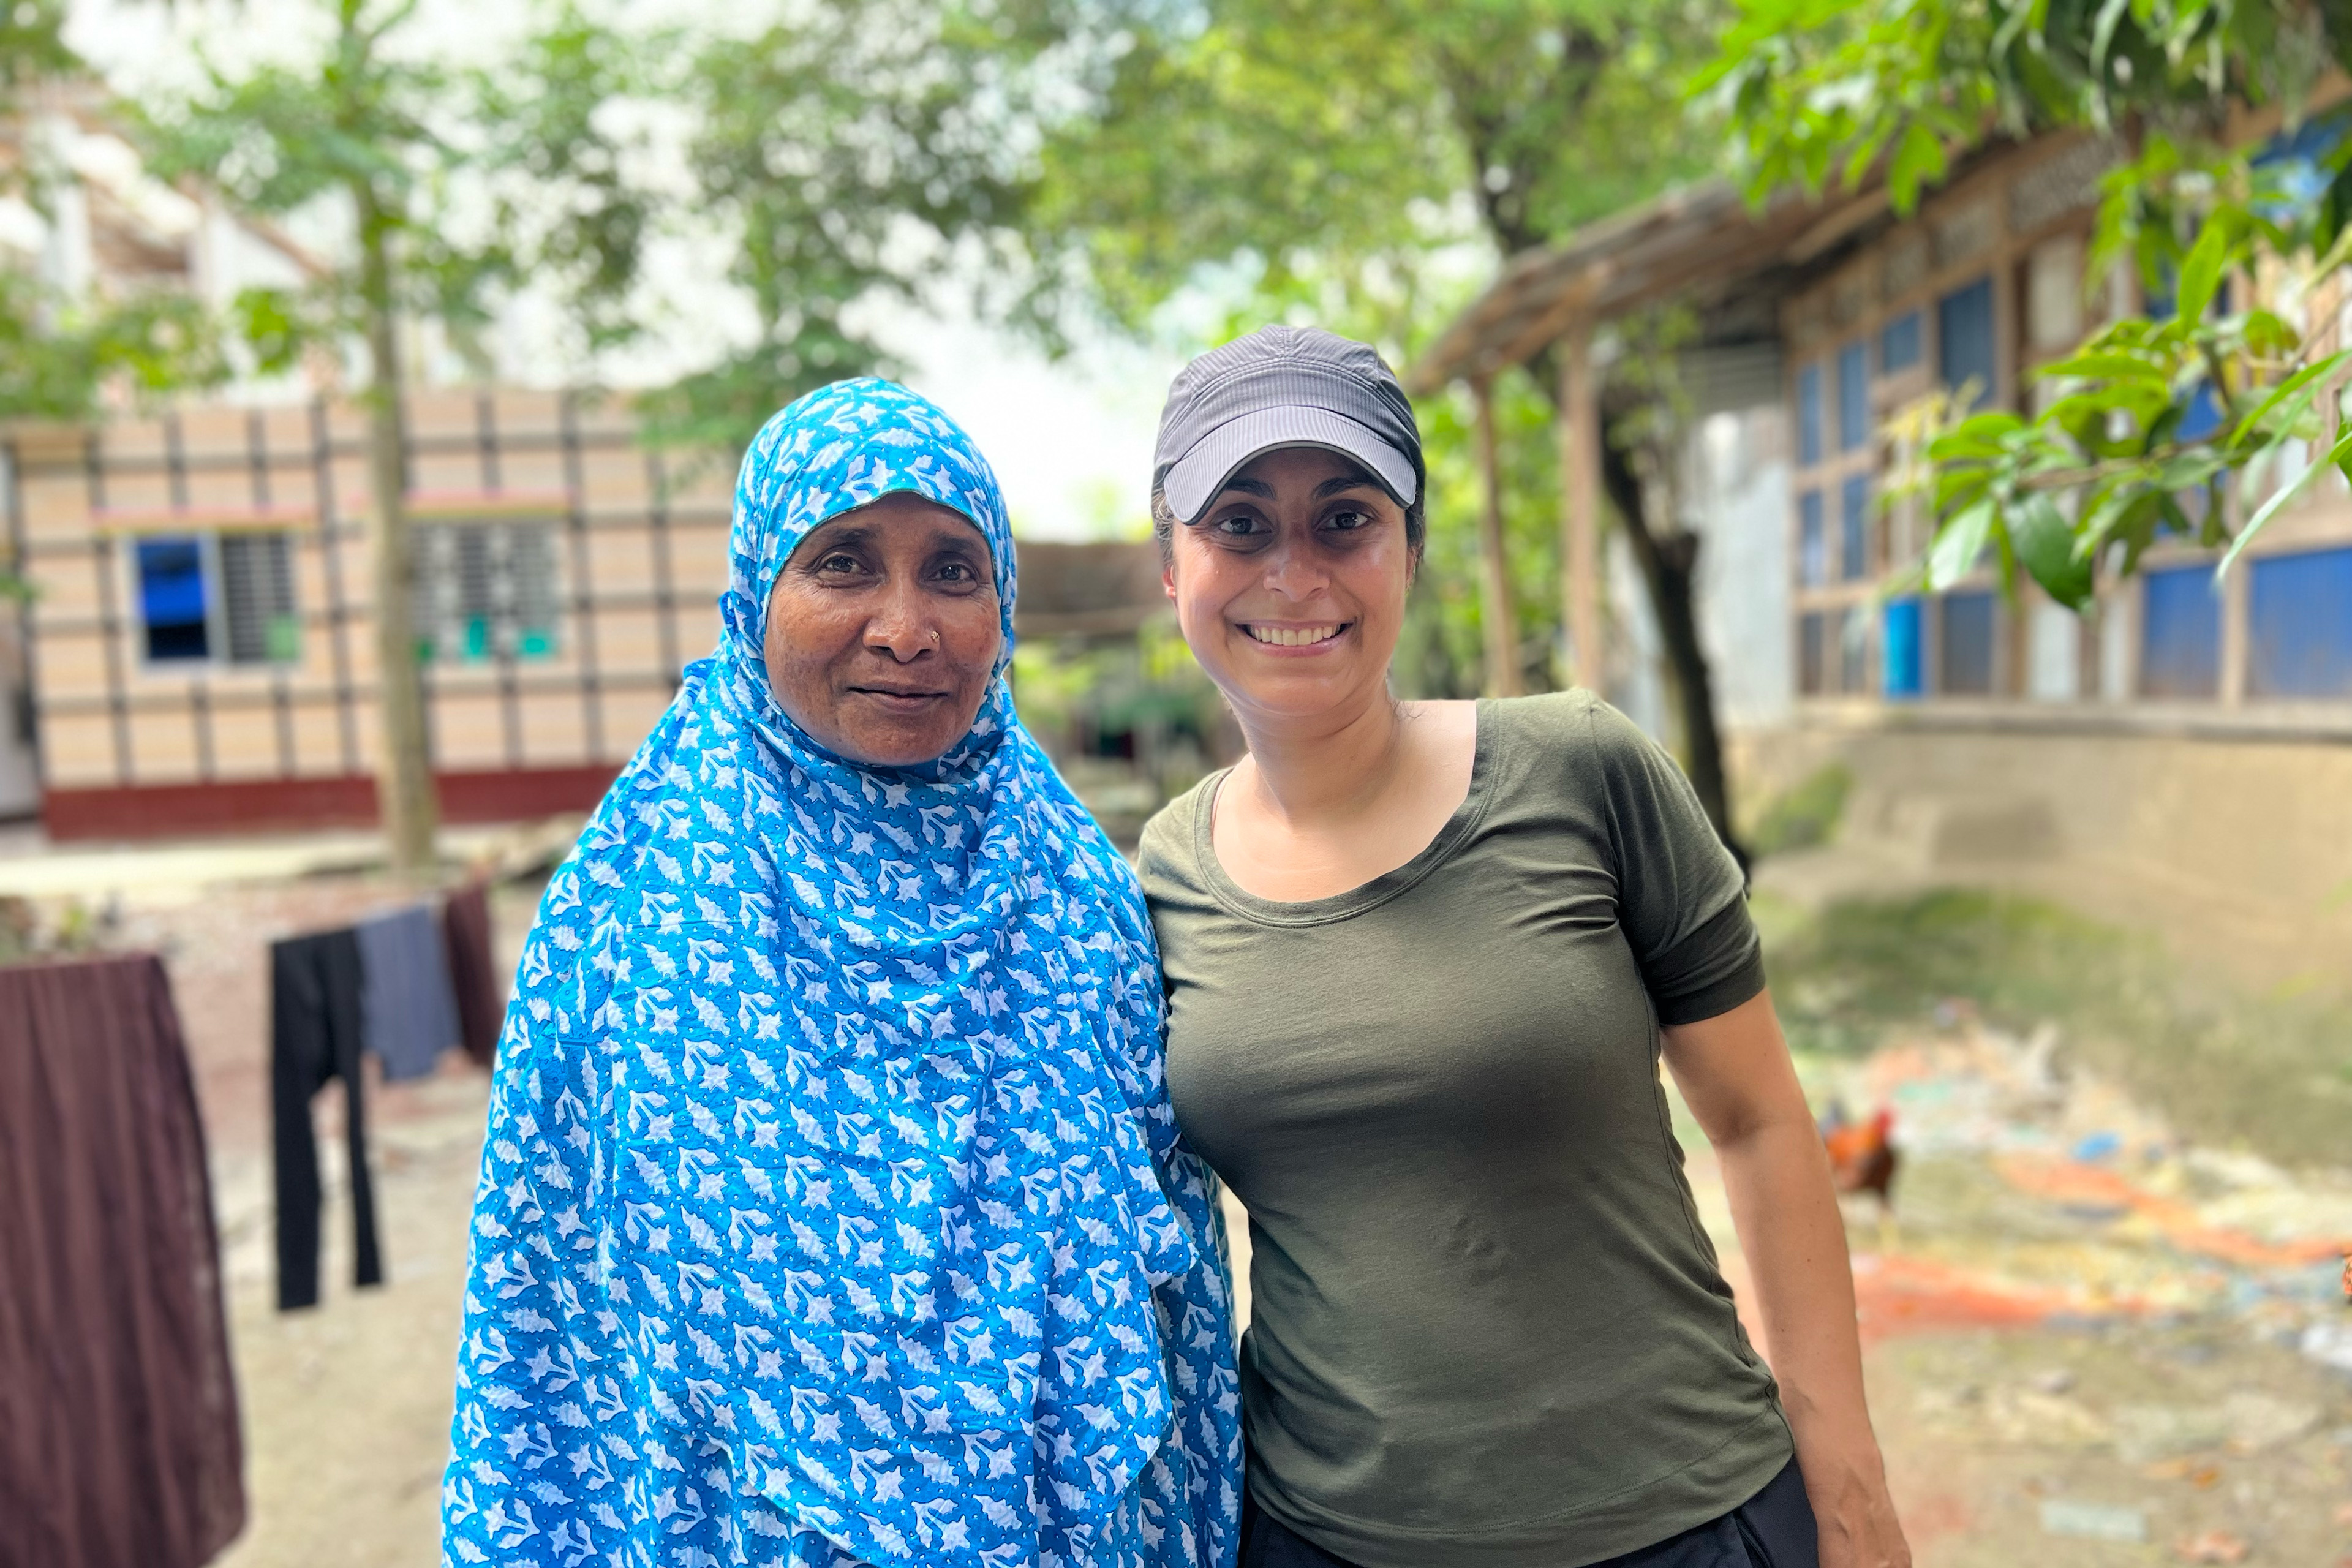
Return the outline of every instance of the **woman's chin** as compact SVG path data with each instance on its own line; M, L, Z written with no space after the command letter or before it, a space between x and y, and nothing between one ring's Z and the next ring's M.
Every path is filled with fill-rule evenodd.
M964 731L941 739L936 724L925 722L897 726L881 722L850 727L831 737L819 737L822 743L845 760L864 766L887 768L914 767L933 762L950 749Z
M1319 717L1359 704L1367 689L1385 689L1385 671L1370 678L1352 661L1286 659L1255 668L1230 670L1231 680L1219 683L1235 710L1271 720L1303 720Z

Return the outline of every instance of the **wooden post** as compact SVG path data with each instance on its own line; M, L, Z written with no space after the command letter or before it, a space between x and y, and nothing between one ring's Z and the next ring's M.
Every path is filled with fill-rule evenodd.
M1513 697L1521 693L1515 621L1508 588L1505 551L1502 496L1490 382L1483 378L1472 384L1476 416L1476 447L1484 493L1479 533L1482 560L1482 622L1485 633L1485 692L1491 697Z
M1601 432L1599 403L1591 366L1591 323L1584 318L1573 323L1562 342L1559 437L1563 493L1563 603L1573 682L1598 692L1605 689L1599 568Z

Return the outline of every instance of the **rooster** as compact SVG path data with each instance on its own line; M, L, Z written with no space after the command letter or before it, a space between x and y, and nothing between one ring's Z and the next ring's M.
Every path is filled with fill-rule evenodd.
M1834 1102L1820 1124L1836 1189L1841 1194L1874 1193L1878 1199L1882 1251L1885 1248L1892 1229L1892 1191L1900 1158L1890 1139L1894 1118L1890 1110L1880 1108L1865 1123L1850 1121L1842 1104Z

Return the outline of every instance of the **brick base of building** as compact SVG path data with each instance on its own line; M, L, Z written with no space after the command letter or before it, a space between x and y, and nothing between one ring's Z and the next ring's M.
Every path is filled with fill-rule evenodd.
M262 779L50 789L43 796L41 817L51 840L131 839L375 826L377 820L375 781L365 774L287 779ZM516 821L594 807L618 772L618 763L588 766L440 773L436 777L443 822L460 825Z

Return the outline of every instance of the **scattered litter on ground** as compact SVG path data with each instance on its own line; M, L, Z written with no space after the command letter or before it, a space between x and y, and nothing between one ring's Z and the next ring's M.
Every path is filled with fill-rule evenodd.
M2221 1473L2220 1467L2188 1458L2175 1458L2147 1465L2142 1473L2153 1480L2180 1480L2200 1489L2209 1489L2219 1482Z
M2146 1541L2147 1534L2147 1515L2137 1508L2079 1502L2066 1500L2044 1500L2040 1506L2041 1527L2047 1534L2074 1538L2136 1542Z
M2112 1413L2116 1455L2127 1464L2140 1464L2220 1448L2228 1436L2228 1425L2221 1412L2213 1408L2141 1404L2118 1405Z
M2313 1361L2346 1373L2352 1373L2352 1321L2313 1322L2305 1328L2299 1340L2300 1352Z
M2352 1171L2289 1170L2244 1152L2204 1148L2074 1060L2052 1030L2021 1040L1955 1009L1947 1032L1896 1038L1870 1057L1805 1056L1798 1065L1816 1110L1841 1100L1857 1120L1888 1110L1903 1168L1889 1222L1873 1202L1845 1207L1873 1405L1919 1568L2110 1568L2164 1561L2352 1568L2352 1516L2330 1522L2352 1486L2352 1320L2341 1286L2342 1249L2352 1237ZM1702 1206L1738 1297L1752 1294L1707 1150L1687 1118L1681 1121Z
M2283 1399L2254 1390L2232 1391L2223 1402L2222 1412L2228 1433L2228 1446L2237 1453L2257 1453L2291 1441L2316 1428L2323 1416L2317 1405Z
M2245 1542L2226 1531L2212 1529L2175 1542L2175 1555L2189 1563L2234 1564L2246 1561L2250 1549Z

